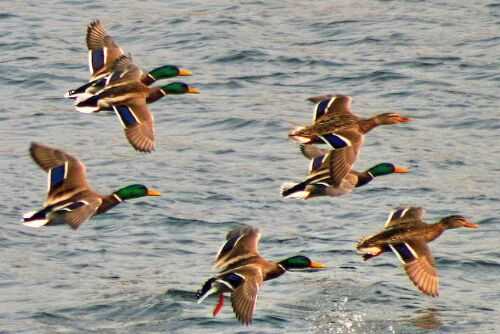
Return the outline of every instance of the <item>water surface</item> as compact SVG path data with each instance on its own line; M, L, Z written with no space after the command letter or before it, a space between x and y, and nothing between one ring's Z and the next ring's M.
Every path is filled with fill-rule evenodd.
M311 3L300 1L188 1L105 2L49 1L3 2L0 17L0 129L3 141L0 150L0 207L3 227L0 231L0 333L495 333L500 327L498 226L500 136L498 119L500 2L475 0L464 4L447 1L315 1ZM279 197L279 187L284 181L301 180L308 164L285 135L292 125L309 122L312 110L305 98L323 93L341 93L353 96L353 110L364 117L391 110L416 118L413 123L376 129L368 137L356 167L362 170L382 161L411 167L411 174L386 176L346 197L305 202L285 201ZM88 79L84 38L86 23L99 17L123 49L132 54L136 63L147 70L170 62L191 69L195 75L183 80L200 88L202 95L165 98L150 107L156 119L157 151L150 155L137 154L129 147L114 114L88 115L75 113L63 93ZM266 283L260 293L253 327L239 326L228 305L217 319L210 317L214 299L197 306L193 293L212 272L212 260L227 231L243 222L262 229L261 253L269 259L281 259L301 252L331 267L319 273L294 273ZM68 227L32 230L19 224L20 215L41 205L46 187L45 175L28 157L30 140L63 148L86 162L90 183L104 194L130 183L143 183L161 190L163 197L131 201L93 220L74 233ZM390 209L399 205L425 206L429 223L447 214L462 213L482 225L479 230L451 230L431 245L441 278L441 296L435 300L415 291L394 257L387 255L364 264L353 248L356 240L381 228Z

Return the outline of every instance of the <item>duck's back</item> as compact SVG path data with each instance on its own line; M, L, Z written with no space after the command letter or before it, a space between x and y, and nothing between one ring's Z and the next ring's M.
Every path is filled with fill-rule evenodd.
M408 241L417 238L421 238L425 236L428 232L428 225L424 223L419 224L403 224L386 229L364 240L363 243L365 243L373 246L378 245L383 245L391 243L395 243Z

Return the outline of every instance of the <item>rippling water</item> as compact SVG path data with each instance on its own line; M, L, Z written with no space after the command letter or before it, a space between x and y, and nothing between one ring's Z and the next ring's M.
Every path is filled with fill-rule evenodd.
M475 0L462 4L451 1L315 1L191 1L104 2L52 1L3 2L0 17L0 130L2 134L0 206L3 226L0 230L0 333L386 333L493 333L500 328L498 222L500 191L498 96L500 81L500 2ZM354 96L353 111L365 116L393 110L417 119L413 123L376 129L368 137L358 165L359 170L384 161L411 167L411 174L384 177L346 197L305 202L285 201L279 197L279 186L283 181L300 180L306 170L306 162L285 136L291 125L310 121L311 109L305 98L324 93L342 93ZM84 40L85 25L99 17L116 40L146 70L169 62L191 69L195 75L184 80L202 89L202 95L165 98L151 106L157 123L157 151L150 155L137 154L127 145L115 116L77 114L62 94L88 78ZM239 326L228 305L217 319L210 316L214 299L197 306L193 293L211 273L211 262L227 230L243 222L262 228L261 251L267 258L280 259L300 252L327 263L331 269L318 273L291 273L263 285L253 327ZM91 183L103 193L137 181L161 189L163 197L133 201L91 221L74 234L69 228L29 229L18 223L22 213L39 207L45 192L45 175L28 157L29 141L37 141L67 149L86 162ZM451 213L462 213L482 225L477 231L451 230L431 245L441 278L441 296L435 300L421 295L411 285L394 257L387 255L364 264L353 248L356 239L380 229L390 209L399 205L425 206L429 222Z

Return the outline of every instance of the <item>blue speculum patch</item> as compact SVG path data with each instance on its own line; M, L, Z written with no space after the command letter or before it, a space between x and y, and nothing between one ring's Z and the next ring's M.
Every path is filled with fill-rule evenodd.
M408 246L404 243L400 244L397 244L393 245L394 248L401 257L404 262L406 263L411 261L415 259L415 258L412 253Z
M337 149L349 146L349 143L347 142L339 136L334 134L327 134L325 135L320 137L324 142L332 147L332 148Z
M114 106L114 107L120 118L125 127L128 127L133 125L137 123L137 121L132 111L129 107L124 105L119 105L121 106Z
M324 156L320 156L320 157L313 158L311 167L311 171L315 171L321 167Z
M91 53L91 57L93 73L101 69L104 65L104 49L96 49L98 50L93 50Z
M393 215L393 217L392 215L393 219L396 219L401 218L402 214L405 209L403 208L396 210Z
M53 190L60 186L64 183L65 177L65 173L66 165L64 164L59 166L55 167L50 170L50 190Z
M243 282L243 278L238 275L233 273L230 273L226 275L221 279L223 280L230 284L233 288L234 289L235 289Z
M326 113L328 105L330 101L330 99L326 100L324 100L318 103L317 106L315 114L314 120L316 120L323 116Z

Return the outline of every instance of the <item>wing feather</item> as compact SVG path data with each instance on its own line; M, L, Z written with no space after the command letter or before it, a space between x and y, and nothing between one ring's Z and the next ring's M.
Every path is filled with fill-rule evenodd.
M117 58L118 59L123 54L123 50L115 43L111 36L109 36L99 20L95 20L90 23L87 28L86 41L87 47L89 51L89 69L91 73L91 79L95 79L109 73L110 68Z
M112 105L124 129L125 134L130 144L137 150L143 152L150 152L155 149L154 118L147 106L144 98L137 98L129 102L129 104L120 106Z
M86 42L88 50L94 50L102 48L105 46L104 41L107 35L106 31L99 20L95 20L90 23L87 28Z
M438 297L438 292L439 280L437 271L435 267L434 260L427 244L423 239L409 241L408 243L418 255L416 259L404 264L405 271L410 279L417 288L424 293L433 297Z
M332 184L335 188L339 186L344 178L351 170L358 157L363 137L359 132L352 129L345 129L347 130L342 130L336 133L349 140L350 146L338 149L332 150L325 162L330 170L330 174L332 179Z
M247 265L236 271L235 272L245 277L244 283L234 290L231 295L231 301L233 309L238 320L245 325L251 324L255 310L258 292L263 282L263 277L261 269L259 267L252 265Z
M316 96L308 98L307 100L316 104L313 109L313 122L322 121L331 118L332 116L340 118L341 117L352 117L354 116L351 111L352 97L344 95L337 95L327 94L329 95Z
M222 246L217 254L214 266L219 269L224 270L233 264L244 259L256 256L259 256L258 245L261 235L259 229L249 226L244 226L231 230L226 237L226 241Z
M86 169L83 163L71 155L61 150L37 143L33 142L30 147L30 153L34 161L44 170L48 172L49 184L49 190L47 204L54 203L60 200L61 196L70 192L73 193L81 191L89 188L86 177ZM52 174L51 171L59 168L64 167L64 177L60 177L59 183L57 187L51 187L51 183L55 182L51 178Z
M300 146L300 150L303 155L308 159L312 159L317 158L321 156L323 156L328 153L328 150L321 149L317 147L314 145L309 145L301 144Z
M50 214L50 218L53 222L57 224L64 223L68 225L73 229L78 229L78 227L89 219L94 215L101 204L103 199L96 197L88 198L88 197L83 200L72 202L65 206L54 211Z
M126 55L122 55L115 60L111 67L111 73L107 79L106 85L113 85L128 81L137 81L141 80L142 72L137 65L133 63L131 57Z
M383 228L392 228L399 225L404 224L410 224L417 225L424 224L422 220L425 213L424 209L420 207L399 207L390 213L386 222Z

